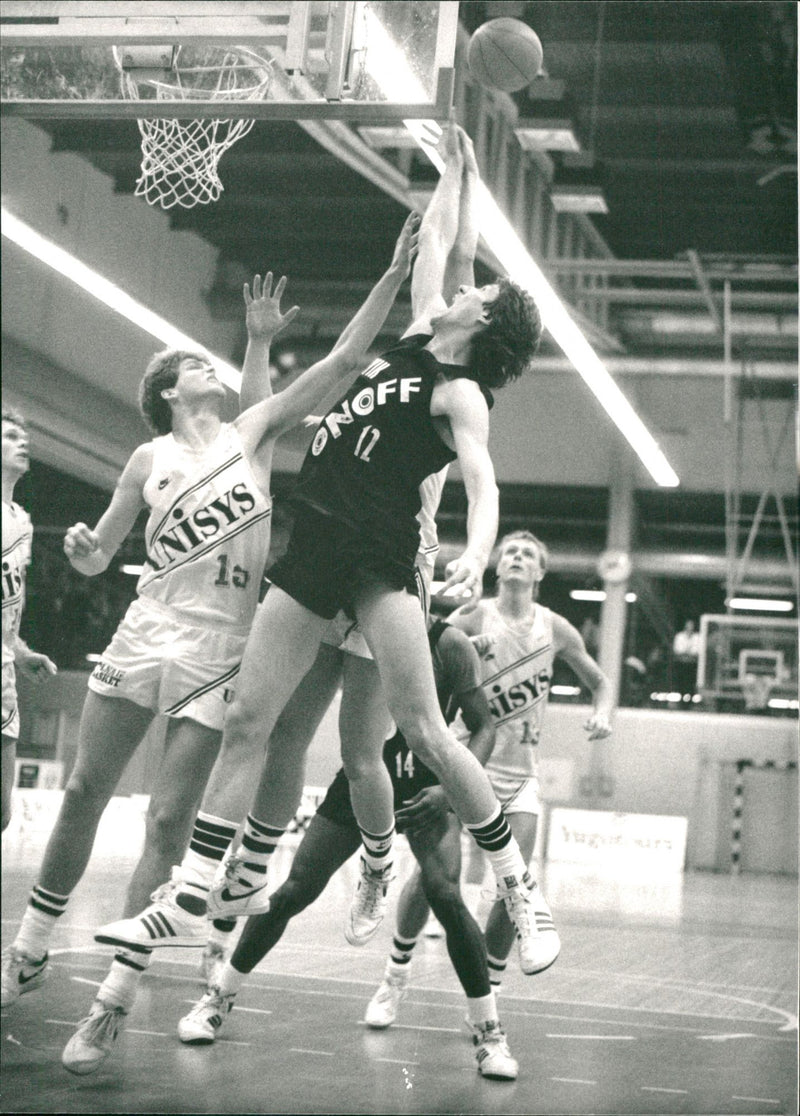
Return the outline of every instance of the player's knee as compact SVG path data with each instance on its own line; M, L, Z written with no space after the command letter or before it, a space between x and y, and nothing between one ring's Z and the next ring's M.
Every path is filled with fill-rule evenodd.
M285 881L270 897L270 912L278 918L291 919L307 907L313 900L315 896L306 879L298 874L290 874Z
M449 751L449 742L446 733L441 733L435 725L422 721L409 732L401 729L408 745L416 757L439 776L445 768Z
M349 782L355 782L376 777L384 776L385 769L381 755L355 754L342 754L344 772Z
M436 917L445 928L458 921L464 904L457 883L444 878L440 878L430 883L425 889L428 902Z
M108 796L104 794L95 782L83 773L73 771L67 783L64 793L61 810L61 816L71 818L77 815L100 814L108 802Z
M193 803L182 806L173 802L156 803L152 802L145 819L145 842L149 849L173 863L179 863L185 850L187 832L195 812Z
M223 742L223 749L228 750L235 748L238 752L245 748L257 748L263 753L266 742L256 706L250 700L237 696L226 712Z

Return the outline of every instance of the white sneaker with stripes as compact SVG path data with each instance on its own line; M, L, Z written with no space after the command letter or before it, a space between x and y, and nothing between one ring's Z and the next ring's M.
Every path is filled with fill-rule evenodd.
M518 1064L511 1054L506 1037L499 1022L489 1023L482 1027L474 1029L473 1041L475 1045L475 1054L480 1075L490 1079L503 1080L515 1080L518 1075Z
M517 935L520 964L523 973L530 975L542 972L551 966L558 957L561 946L549 906L536 883L529 885L510 880L500 894Z
M203 996L178 1023L178 1037L182 1043L196 1045L213 1043L219 1030L234 1004L235 994L222 995L218 987L210 987Z
M208 923L206 915L194 915L176 904L176 897L182 882L174 876L172 881L161 886L151 896L152 902L141 914L128 919L119 920L101 927L94 935L95 940L102 943L128 948L135 951L146 952L162 947L190 947L201 948L206 945L208 936Z

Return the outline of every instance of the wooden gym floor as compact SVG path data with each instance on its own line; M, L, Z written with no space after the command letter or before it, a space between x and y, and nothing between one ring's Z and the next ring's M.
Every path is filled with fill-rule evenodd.
M134 864L129 857L104 857L98 850L54 936L50 981L2 1015L2 1113L37 1113L708 1114L789 1114L797 1112L797 879L689 873L674 880L642 882L594 875L577 866L550 863L540 875L562 937L562 954L552 970L531 979L520 974L513 954L501 998L501 1015L521 1074L513 1084L480 1079L463 1019L463 1000L441 938L419 941L409 994L392 1029L373 1033L362 1024L364 1008L380 979L393 925L392 911L378 937L361 950L347 946L340 927L355 878L352 861L334 878L319 902L292 923L281 942L254 971L217 1043L209 1047L184 1047L175 1036L176 1022L200 992L196 951L163 950L144 978L139 997L113 1055L95 1075L76 1079L61 1068L59 1055L105 974L112 952L92 941L96 926L119 916L126 879ZM3 946L12 941L47 835L10 832L3 838ZM272 873L276 884L287 869L292 850L284 850ZM401 879L411 864L405 849L399 863Z

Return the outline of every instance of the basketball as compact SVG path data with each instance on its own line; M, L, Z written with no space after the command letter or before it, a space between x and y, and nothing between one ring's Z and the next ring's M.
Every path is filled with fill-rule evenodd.
M470 71L482 85L508 92L520 90L532 82L539 74L543 58L543 51L540 39L534 30L521 21L513 18L498 18L481 25L471 36L468 48L467 59Z

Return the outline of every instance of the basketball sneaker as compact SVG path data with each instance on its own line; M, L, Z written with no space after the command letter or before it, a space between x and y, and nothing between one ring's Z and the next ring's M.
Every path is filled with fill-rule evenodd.
M381 870L370 869L363 856L360 861L360 878L347 917L344 931L346 940L352 945L359 946L367 943L377 932L386 912L388 886L392 878L390 865Z
M267 913L270 905L267 889L267 879L266 874L259 877L264 882L255 886L247 874L246 866L242 856L233 854L229 851L220 864L209 892L207 903L210 917L220 919L231 919L243 915Z
M181 887L181 880L173 873L173 880L162 885L152 893L150 905L140 914L132 918L119 920L101 927L94 935L96 941L141 952L148 952L159 947L202 947L207 943L208 925L205 914L194 914L178 905L177 897Z
M37 961L22 951L10 946L2 954L2 993L0 1004L4 1009L17 1001L19 997L40 987L48 975L47 965L48 961L47 953Z
M481 1076L492 1079L507 1080L515 1080L518 1075L518 1063L511 1055L505 1034L499 1022L490 1022L479 1028L473 1028L475 1032L473 1039L475 1046L475 1055Z
M518 952L522 971L528 976L544 971L554 963L560 953L560 940L554 925L551 911L537 884L518 883L512 876L500 892L510 920L515 928L518 941Z
M408 974L392 975L387 973L368 1005L365 1014L365 1023L372 1029L383 1029L387 1028L396 1021L399 1005L407 994Z
M178 1023L178 1036L181 1042L188 1044L209 1044L214 1042L216 1035L233 1006L235 994L222 995L216 986L208 989L203 996Z
M87 1075L96 1071L110 1054L127 1014L121 1006L111 1005L98 998L93 1003L88 1017L81 1021L78 1029L66 1045L62 1054L62 1064L66 1070L75 1075Z

